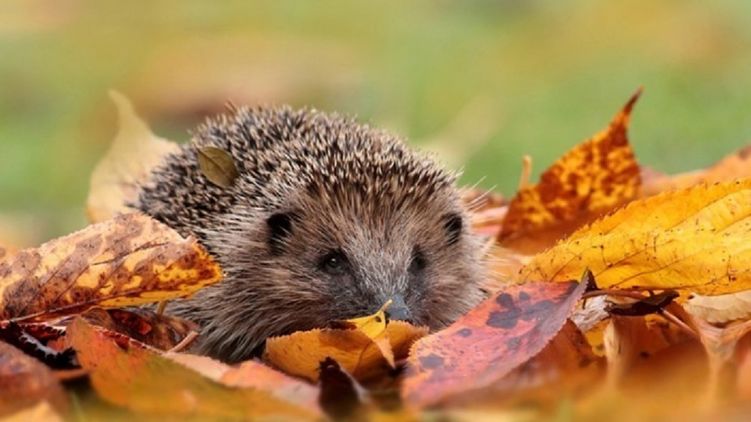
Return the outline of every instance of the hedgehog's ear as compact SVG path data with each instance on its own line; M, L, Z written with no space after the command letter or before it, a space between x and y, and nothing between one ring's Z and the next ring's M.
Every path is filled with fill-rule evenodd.
M280 212L272 215L266 220L269 231L269 235L268 240L272 253L277 254L282 253L286 238L292 233L293 228L293 224L296 219L295 213L291 212Z
M446 231L448 238L448 244L451 245L457 243L461 237L463 229L463 219L461 215L457 213L450 213L443 216L444 228Z

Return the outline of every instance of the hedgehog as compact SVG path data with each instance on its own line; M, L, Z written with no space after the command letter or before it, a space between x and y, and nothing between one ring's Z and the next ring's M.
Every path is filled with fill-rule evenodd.
M170 302L167 312L197 322L202 328L193 350L233 364L259 355L268 337L326 326L331 322L371 314L390 300L388 316L438 330L460 317L481 299L481 240L469 230L469 211L460 198L456 173L442 169L429 155L410 149L399 137L357 122L354 118L309 108L231 106L225 113L209 118L193 132L191 141L166 158L141 187L135 207L186 236L194 236L221 265L225 279L187 298ZM202 148L219 148L232 158L238 174L228 187L212 183L201 170L198 157Z

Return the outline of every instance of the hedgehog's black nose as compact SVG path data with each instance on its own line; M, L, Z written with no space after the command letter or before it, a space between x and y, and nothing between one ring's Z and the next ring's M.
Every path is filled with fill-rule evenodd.
M402 295L398 294L391 297L392 302L386 310L387 317L394 320L401 320L407 322L412 322L412 315L407 306Z

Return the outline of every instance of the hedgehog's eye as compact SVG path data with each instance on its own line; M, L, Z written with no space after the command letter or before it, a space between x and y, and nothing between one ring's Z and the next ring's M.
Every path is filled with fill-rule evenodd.
M463 221L461 215L457 214L447 214L444 218L444 227L447 233L448 237L448 244L450 245L456 243L460 238L462 233L463 225Z
M424 270L427 265L427 262L424 255L420 249L416 247L413 251L408 271L412 274L417 274Z
M349 263L344 253L340 250L333 250L322 257L319 262L319 267L325 272L331 275L341 275L347 271Z

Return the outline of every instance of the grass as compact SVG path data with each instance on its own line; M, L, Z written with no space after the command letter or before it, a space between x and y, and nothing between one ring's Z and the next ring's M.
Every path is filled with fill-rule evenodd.
M83 206L91 170L115 132L114 111L105 94L113 87L126 93L161 135L182 140L203 115L216 111L229 97L236 102L290 103L346 112L397 132L424 148L439 145L447 163L464 167L463 182L514 192L523 153L533 155L537 172L576 143L603 128L638 85L646 88L632 119L632 141L641 162L670 173L704 166L746 143L751 136L751 120L747 117L751 84L751 29L744 20L751 8L746 1L581 1L361 2L199 2L112 2L22 2L13 0L0 5L0 235L20 244L33 244L85 225Z

